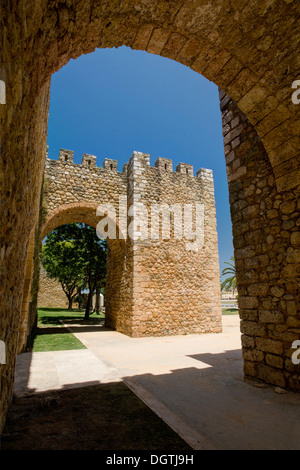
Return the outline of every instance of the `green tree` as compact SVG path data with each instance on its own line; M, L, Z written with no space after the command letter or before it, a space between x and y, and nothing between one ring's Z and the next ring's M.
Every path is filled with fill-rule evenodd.
M85 224L81 224L77 223L60 226L49 234L43 247L42 256L42 262L48 274L52 278L56 278L60 282L69 302L69 309L72 309L72 303L75 297L79 298L83 289L89 289L88 300L85 313L85 318L89 318L90 309L93 295L97 286L101 287L105 284L106 270L107 244L105 240L101 240L97 237L95 229Z
M94 293L100 289L105 284L106 276L107 245L107 241L99 239L96 234L96 230L92 227L83 224L82 231L82 237L79 244L79 248L82 254L82 267L85 280L83 287L89 290L85 313L85 319L89 318Z
M84 280L82 276L80 261L76 248L76 240L78 236L78 232L76 224L67 224L59 227L50 232L42 248L42 263L50 278L56 278L60 283L62 288L68 299L68 309L72 309L72 305L74 298L77 294L78 288L80 287Z
M222 276L227 276L221 283L221 290L223 290L227 291L232 289L234 293L234 290L235 292L237 286L236 281L236 273L235 262L234 257L230 257L231 262L227 262L223 263L228 265L229 266L222 270Z

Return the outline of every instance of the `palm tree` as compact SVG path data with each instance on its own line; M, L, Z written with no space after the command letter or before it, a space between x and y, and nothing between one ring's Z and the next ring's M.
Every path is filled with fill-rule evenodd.
M227 291L233 289L233 294L236 289L237 285L236 284L236 273L235 262L234 257L230 257L231 262L225 262L225 264L229 265L229 266L222 270L222 276L226 276L229 275L229 277L226 277L221 283L221 290L223 290Z

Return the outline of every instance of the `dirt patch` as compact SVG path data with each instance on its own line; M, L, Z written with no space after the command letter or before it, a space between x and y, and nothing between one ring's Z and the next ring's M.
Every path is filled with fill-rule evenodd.
M1 450L174 450L192 450L189 446L135 395L121 382L58 391L45 392L14 399L8 415L6 425L1 441Z

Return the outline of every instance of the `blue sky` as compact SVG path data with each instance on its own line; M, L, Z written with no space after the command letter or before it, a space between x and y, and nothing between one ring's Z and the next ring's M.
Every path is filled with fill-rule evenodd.
M71 61L52 77L48 135L49 157L57 160L60 148L74 150L74 162L81 163L82 154L87 153L97 155L97 165L102 166L105 157L118 160L118 171L122 171L122 167L129 159L134 150L150 154L150 164L153 166L157 157L172 158L174 170L179 162L194 164L194 175L199 168L208 168L213 170L214 177L220 264L220 270L233 254L232 236L221 122L217 86L189 68L174 61L140 51L134 51L126 47L99 50Z

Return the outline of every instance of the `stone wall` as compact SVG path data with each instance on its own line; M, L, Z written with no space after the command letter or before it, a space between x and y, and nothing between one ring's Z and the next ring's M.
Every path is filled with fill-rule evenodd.
M149 212L145 214L145 219L149 224L149 239L145 241L129 239L127 247L127 254L133 264L131 281L132 287L132 316L131 327L133 336L217 332L221 331L220 282L213 182L212 173L208 170L199 170L195 178L192 165L180 163L172 172L172 161L160 157L155 163L155 167L150 167L147 155L135 153L128 164L129 204L142 202ZM158 240L152 240L151 235L155 220L151 212L156 204L171 206L176 203L183 209L185 204L193 204L193 210L196 202L204 205L204 240L197 251L189 250L186 237L175 239L175 212L172 218L171 238L164 237L160 226Z
M116 160L105 159L102 168L96 167L96 156L84 154L81 165L73 163L73 151L61 149L58 160L47 159L45 170L46 189L44 199L48 215L42 230L42 237L61 224L78 221L88 223L95 227L100 220L96 213L97 206L102 205L116 210L117 239L108 239L107 283L106 288L106 325L131 336L159 335L213 332L221 332L221 319L219 271L213 179L211 170L200 169L195 177L192 165L180 163L174 172L171 159L158 158L154 167L150 166L150 155L135 151L122 172L118 172ZM197 250L190 250L184 222L185 204L191 205L195 224L196 204L200 204L202 211L203 225ZM143 204L146 214L144 221L147 225L147 239L134 239L130 231L135 220L129 210L136 203ZM174 204L180 211L179 220L175 214L167 212L170 224L170 236L162 232L162 214L156 220L151 211L166 207L171 209ZM182 235L181 239L176 238L174 222L180 220ZM155 239L151 236L154 231L154 220L159 223ZM125 220L121 213L122 203L125 210ZM41 288L46 285L42 279Z
M61 149L58 160L54 160L47 158L44 175L47 182L47 186L45 202L48 215L62 205L68 205L76 203L88 202L98 204L110 204L118 208L120 195L126 196L127 192L127 179L126 172L118 172L115 160L106 158L103 163L103 167L96 167L96 157L92 155L84 154L80 165L73 162L74 152L66 149ZM82 213L84 218L86 214Z
M300 320L299 299L300 277L299 265L300 259L300 202L299 198L300 186L292 191L278 191L268 156L255 130L231 98L220 91L225 154L228 178L238 286L238 299L241 323L244 369L246 376L259 379L272 384L300 391L300 366L292 363L291 356L294 351L291 344L300 337Z
M0 366L0 433L3 428L7 411L12 399L16 360L19 349L19 341L20 337L26 338L29 310L29 305L27 297L30 293L27 275L32 266L31 256L34 257L34 234L38 221L40 196L45 157L50 91L50 81L44 84L38 97L34 97L32 91L32 83L20 84L21 77L27 74L23 71L16 74L16 60L10 67L10 74L15 77L14 83L17 87L12 90L13 85L6 86L7 94L7 105L0 105L0 186L1 212L0 237L1 249L0 272L0 304L1 308L0 323L0 339L6 343L6 363ZM23 313L23 305L27 302L26 319ZM29 109L33 114L34 118L28 118ZM4 49L0 46L0 56ZM10 53L11 46L5 50ZM29 139L24 136L31 134ZM10 62L4 59L5 64ZM18 130L15 129L18 122ZM0 58L0 68L2 63Z
M42 265L40 271L39 287L38 300L37 306L40 307L63 308L68 308L68 300L65 293L64 293L60 283L55 279L51 279L47 274Z

